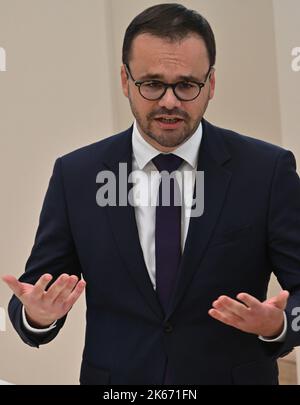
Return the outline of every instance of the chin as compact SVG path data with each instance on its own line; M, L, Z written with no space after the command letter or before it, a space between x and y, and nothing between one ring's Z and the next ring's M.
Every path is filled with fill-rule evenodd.
M175 140L165 139L155 139L156 143L163 147L168 148L175 148L179 146L183 143L185 142L186 138L182 138L182 139Z
M167 147L175 147L180 145L186 141L189 137L189 135L185 134L172 134L172 132L166 132L165 134L160 137L156 137L156 142L157 142L161 145Z

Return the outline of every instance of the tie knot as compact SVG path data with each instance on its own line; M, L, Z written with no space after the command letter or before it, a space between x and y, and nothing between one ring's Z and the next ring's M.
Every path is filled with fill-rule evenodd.
M183 161L183 159L173 154L160 154L151 160L153 161L153 162L159 172L164 171L168 171L166 172L171 173L175 171L179 168Z

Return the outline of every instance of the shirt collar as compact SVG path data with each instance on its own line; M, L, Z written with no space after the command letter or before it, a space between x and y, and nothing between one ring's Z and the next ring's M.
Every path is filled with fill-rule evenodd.
M132 143L133 153L136 160L138 166L140 170L143 170L146 165L155 157L161 153L147 142L142 136L139 131L137 125L136 120L134 123L132 137ZM202 123L201 122L196 131L185 143L181 145L174 151L172 153L182 158L186 162L193 168L196 169L197 165L198 155L203 133Z

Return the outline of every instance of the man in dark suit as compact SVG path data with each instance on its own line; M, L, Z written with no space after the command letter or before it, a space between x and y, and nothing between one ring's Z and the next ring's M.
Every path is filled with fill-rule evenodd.
M24 273L18 281L12 276L3 277L15 294L9 305L10 318L21 338L34 348L55 338L64 323L68 312L86 286L87 316L86 337L80 380L82 384L274 384L278 381L277 359L300 344L300 334L293 327L293 310L300 302L300 185L292 153L281 148L216 127L204 120L203 116L215 90L215 40L210 26L202 16L177 4L153 6L136 17L126 31L123 49L122 86L136 120L131 129L57 159L42 210L35 242ZM120 198L128 177L132 172L144 174L143 181L128 186L132 204ZM267 286L273 271L284 290L277 296L266 301ZM169 204L163 204L163 174L176 172L169 184ZM204 199L204 212L194 216L193 200L196 204ZM204 173L204 189L196 186L200 171ZM189 173L192 180L180 183L180 175ZM150 204L149 189L156 204ZM146 204L137 203L146 195ZM109 173L116 180L109 184ZM115 186L111 194L110 184Z

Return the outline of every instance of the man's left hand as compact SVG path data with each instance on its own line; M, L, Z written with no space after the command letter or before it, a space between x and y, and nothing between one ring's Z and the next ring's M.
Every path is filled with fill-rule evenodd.
M266 338L274 338L280 335L283 329L284 323L284 317L283 312L286 307L289 295L289 291L283 290L278 295L263 302L261 302L254 297L246 293L241 293L236 296L237 300L231 298L227 296L221 296L212 304L213 308L209 310L209 315L215 319L245 332L251 333L262 336Z

